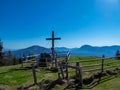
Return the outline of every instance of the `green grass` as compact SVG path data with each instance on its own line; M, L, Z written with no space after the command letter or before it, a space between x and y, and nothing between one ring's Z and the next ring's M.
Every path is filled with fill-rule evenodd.
M10 89L12 89L10 88L15 89L23 85L26 86L28 85L32 85L33 83L33 76L32 71L31 69L25 70L24 69L24 68L21 68L21 65L16 65L12 66L8 66L0 67L0 86L8 86ZM42 79L50 79L55 80L57 77L57 73L52 73L48 70L44 69L40 69L42 70L38 69L41 71L37 72L37 79L39 83ZM23 66L25 67L27 65Z
M120 90L120 75L118 75L118 76L111 78L111 77L113 76L107 77L107 79L112 78L110 79L110 80L104 82L104 81L96 86L96 87L93 88L93 90Z
M10 90L17 90L15 89L21 86L28 86L33 84L33 78L32 71L31 69L25 70L23 69L25 68L21 68L21 65L15 65L11 66L8 66L0 67L0 88L2 87L6 87ZM102 79L100 83L101 84L99 84L94 87L90 89L94 90L119 90L120 86L119 87L120 83L120 76L119 74L115 76L114 75L112 79L110 78L113 76L104 77ZM45 68L40 68L36 69L37 71L37 79L38 83L39 83L44 80L46 80L55 81L57 78L57 74L58 76L57 72L53 72L49 69ZM81 63L79 64L83 66L84 65L90 65L97 64L101 63L101 59L100 61L92 62L80 62L82 60L90 60L98 58L96 57L71 57L69 61L69 64L75 66L75 62L79 62ZM56 84L52 90L60 90L64 89L67 85L66 83L62 85ZM98 72L92 72L90 73L83 73L83 78L91 76L93 74ZM69 76L71 77L75 75L75 70L71 69L69 69ZM104 65L106 66L104 67L118 64L120 64L120 61L116 61L115 63L111 64ZM90 67L88 68L84 68L86 69L90 69L99 68L102 66L97 66L90 68ZM110 59L111 60L105 60L105 63L110 62L114 62L115 60L114 61ZM76 89L71 87L69 88L65 90L72 90ZM29 62L28 64L24 64L24 67L29 66L30 66ZM84 88L88 88L86 89L89 90L89 88L86 86L85 85L83 89L84 90ZM37 85L37 89L39 90L39 88ZM62 59L61 59L59 60L64 60ZM36 88L34 89L36 90Z

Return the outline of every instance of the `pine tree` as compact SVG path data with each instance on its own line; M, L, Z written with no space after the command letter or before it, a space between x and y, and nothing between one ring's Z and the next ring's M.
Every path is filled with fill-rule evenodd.
M5 65L4 60L4 55L2 50L3 48L3 44L0 39L0 66L1 66Z
M8 65L12 65L13 63L11 51L8 51Z
M19 64L18 63L18 61L16 57L14 55L13 60L13 65Z

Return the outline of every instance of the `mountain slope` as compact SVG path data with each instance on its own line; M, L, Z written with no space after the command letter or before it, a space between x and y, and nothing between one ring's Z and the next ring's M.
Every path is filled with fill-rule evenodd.
M32 46L27 48L14 51L12 51L12 54L18 57L21 57L23 54L27 56L30 54L38 54L46 52L50 52L51 50L47 48L46 48L36 45Z
M106 56L115 56L117 50L120 50L120 46L115 45L113 46L105 46L101 47L86 45L84 45L79 48L71 48L61 47L57 47L55 48L56 52L68 51L69 49L71 52L71 56L102 56L104 54ZM23 54L27 56L27 55L32 54L38 54L46 52L50 53L51 51L51 49L43 47L36 45L23 49L12 51L12 55L14 56L21 57Z
M106 56L115 56L116 51L119 50L120 50L120 46L107 46L99 47L95 46L95 47L88 45L83 45L82 47L74 49L72 49L72 52L73 56L102 56L104 54Z

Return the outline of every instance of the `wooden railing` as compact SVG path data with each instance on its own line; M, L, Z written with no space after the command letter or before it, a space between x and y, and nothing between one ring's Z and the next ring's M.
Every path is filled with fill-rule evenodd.
M102 58L95 59L91 60L81 60L78 62L73 62L71 63L76 63L76 65L72 66L74 65L69 65L69 61L68 63L67 61L63 63L62 61L60 62L59 63L59 68L61 72L62 73L58 72L58 79L62 78L63 79L68 79L69 75L68 77L69 73L68 69L69 70L68 68L71 68L76 70L76 76L75 74L77 80L79 77L79 83L82 88L82 85L83 81L82 83L83 78L82 77L83 73L88 72L94 72L99 71L99 73L103 73L106 69L115 68L120 66L120 63L119 65L120 62L120 60L116 60L114 59L118 57L114 57L106 58L105 57L103 54ZM81 66L81 64L84 62L96 62L96 63L89 65L85 65ZM90 69L90 67L97 67L95 66L99 66L99 68L96 68ZM105 66L109 64L114 64L109 66ZM65 69L66 69L64 74L63 72L65 67ZM115 62L119 62L118 64L116 64L113 63L117 63ZM107 60L110 62L105 62ZM99 62L100 63L97 62L98 60Z

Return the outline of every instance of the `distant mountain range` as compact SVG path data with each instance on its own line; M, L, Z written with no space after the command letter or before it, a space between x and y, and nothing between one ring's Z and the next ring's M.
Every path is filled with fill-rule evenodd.
M11 51L13 56L19 57L23 56L23 53L26 57L27 56L31 54L35 54L46 53L44 52L49 53L52 51L48 48L43 47L36 45L35 45L27 48L26 48L13 51Z
M61 47L57 47L55 48L56 52L68 51L68 49L71 53L71 56L102 56L103 54L108 57L111 56L115 56L117 50L120 50L120 46L115 45L113 46L106 46L100 47L96 46L84 45L79 48L71 48ZM23 54L27 56L27 55L32 54L36 54L45 53L43 52L51 53L51 50L52 49L43 47L36 45L23 49L15 50L11 51L12 53L12 55L19 57L21 57Z
M78 48L72 49L72 52L71 52L73 56L102 56L103 54L108 57L113 56L115 56L117 50L120 50L120 46L115 45L113 46L106 46L100 47L96 46L84 45L82 47Z

